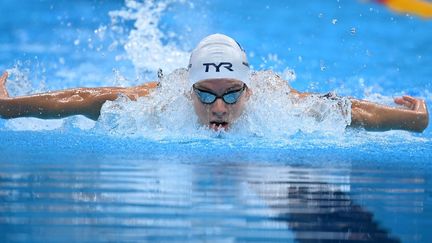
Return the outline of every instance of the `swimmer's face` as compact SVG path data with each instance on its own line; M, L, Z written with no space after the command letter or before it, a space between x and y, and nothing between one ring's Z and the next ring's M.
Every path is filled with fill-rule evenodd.
M251 92L245 85L243 82L237 80L227 79L208 79L199 82L194 85L195 90L192 91L192 97L195 111L198 116L200 123L204 125L208 125L211 129L218 130L222 129L226 130L230 128L231 124L240 117L244 110L246 101L249 99ZM217 98L212 104L206 104L201 101L197 94L197 90L204 93L205 96L207 92L218 96L222 96L226 94L232 94L225 97L228 101L233 98L236 94L240 94L238 100L233 104L228 104L221 98ZM240 93L236 93L235 91L240 91Z

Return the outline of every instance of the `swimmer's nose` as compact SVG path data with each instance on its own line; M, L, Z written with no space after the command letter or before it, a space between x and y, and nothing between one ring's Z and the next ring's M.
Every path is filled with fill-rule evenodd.
M227 108L225 103L222 99L218 98L213 104L211 109L212 115L219 117L222 117L226 115L227 113Z

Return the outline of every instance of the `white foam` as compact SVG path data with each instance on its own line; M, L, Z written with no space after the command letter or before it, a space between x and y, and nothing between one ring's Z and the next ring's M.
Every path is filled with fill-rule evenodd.
M251 98L247 107L246 112L236 127L240 129L249 131L256 135L266 137L273 137L290 136L300 131L305 133L324 132L324 133L341 134L350 123L350 103L348 99L344 98L333 100L320 98L319 95L314 95L301 99L291 93L291 88L288 83L278 75L272 71L255 72L251 77L252 83L251 88L254 93Z
M140 98L136 101L130 101L127 97L123 96L114 101L109 101L104 104L101 111L101 116L98 123L98 128L117 135L139 136L154 139L179 138L183 139L189 137L200 137L199 132L201 129L197 122L197 118L193 110L187 83L187 71L184 69L179 69L160 80L160 86L147 97Z
M339 135L344 132L345 127L350 123L350 104L348 100L343 98L335 100L323 99L316 96L312 96L301 101L291 94L289 84L272 71L255 72L251 77L253 94L248 103L245 113L226 136L254 136L272 138L288 137L300 131L307 133L330 133ZM114 134L124 136L140 136L153 139L213 137L217 134L198 124L196 114L194 113L187 80L187 70L179 69L160 80L161 86L154 91L147 97L140 98L137 102L131 101L126 97L121 97L115 101L104 103L99 122L99 128Z

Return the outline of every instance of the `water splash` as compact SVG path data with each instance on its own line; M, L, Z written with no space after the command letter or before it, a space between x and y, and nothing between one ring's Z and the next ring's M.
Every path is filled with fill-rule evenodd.
M126 40L119 39L116 43L124 44L124 48L127 54L125 58L131 60L139 73L144 71L156 73L160 67L167 72L171 72L180 67L186 67L189 56L189 53L180 49L175 43L170 42L164 43L163 41L168 36L160 30L159 26L162 14L167 9L169 5L176 3L183 3L186 1L177 0L155 1L151 0L142 2L133 0L127 0L125 9L109 12L113 25L112 30L122 35L129 34ZM125 22L133 21L133 28L129 31L126 27ZM176 35L171 32L170 35Z
M108 102L103 106L98 128L107 131L112 134L124 136L140 136L152 139L198 138L220 136L228 137L245 136L255 136L269 138L275 138L288 137L298 132L311 133L319 132L337 134L339 135L344 132L345 128L350 122L350 104L347 98L334 99L322 99L317 94L301 100L290 93L291 89L288 83L272 71L255 72L251 76L251 87L253 94L249 101L244 114L228 133L218 134L211 131L198 123L196 114L194 113L187 80L187 70L179 69L160 80L160 87L155 90L147 97L140 98L137 102L131 101L126 97L122 96L115 101Z
M17 96L26 95L45 90L45 68L36 57L34 60L17 61L14 66L14 67L7 70L9 77L6 86L10 96Z
M128 136L137 136L160 140L167 138L187 138L189 134L194 137L199 137L198 131L201 130L192 106L187 83L187 71L184 69L178 69L169 75L161 78L159 87L152 91L148 97L141 97L135 103L123 95L114 101L108 101L103 105L97 127L103 131L107 131L114 135Z
M350 110L351 104L347 98L327 99L321 98L318 94L303 98L299 98L291 92L292 90L288 82L272 71L254 72L251 77L252 83L251 87L254 93L250 100L249 104L240 126L260 136L267 137L271 137L290 136L300 131L306 133L322 132L340 135L351 122L350 118L351 116Z

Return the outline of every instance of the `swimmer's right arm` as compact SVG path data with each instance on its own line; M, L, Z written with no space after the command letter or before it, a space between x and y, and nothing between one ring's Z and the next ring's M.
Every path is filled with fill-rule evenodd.
M131 100L135 100L139 97L148 95L149 91L157 87L157 82L153 82L138 86L132 87L110 87L88 88L80 88L57 91L18 97L9 97L5 85L8 75L6 71L0 78L0 117L4 119L23 117L33 117L47 119L55 119L75 115L83 115L94 120L98 119L103 104L107 101L111 101L117 99L120 94L128 96Z

